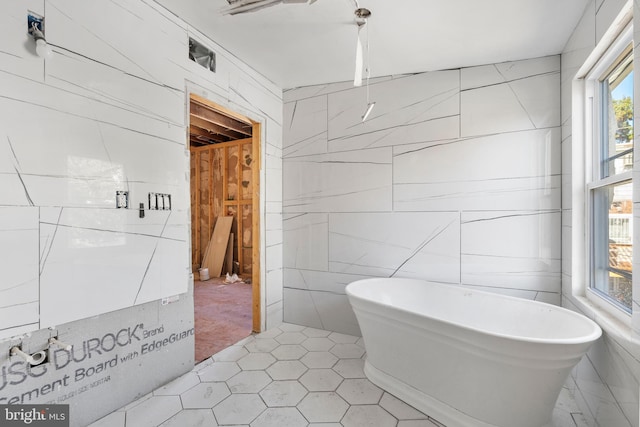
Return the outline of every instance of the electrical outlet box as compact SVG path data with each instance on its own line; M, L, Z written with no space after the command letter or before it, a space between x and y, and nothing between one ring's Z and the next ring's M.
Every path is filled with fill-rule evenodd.
M149 210L171 210L171 194L157 193L150 192L148 198Z
M30 11L28 11L27 21L28 27L28 33L32 35L34 26L35 27L44 34L44 17L40 15Z
M156 193L150 192L148 195L148 209L151 210L156 210L158 209L157 204L157 200Z
M163 194L159 193L156 193L156 197L157 209L159 210L163 210L164 208L164 203Z
M129 198L128 191L116 191L116 208L123 208L125 209L129 207Z

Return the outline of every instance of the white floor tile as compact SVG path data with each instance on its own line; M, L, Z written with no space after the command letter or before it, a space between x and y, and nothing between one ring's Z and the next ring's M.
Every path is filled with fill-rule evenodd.
M195 372L189 372L164 386L157 389L152 393L157 396L162 395L179 395L200 383L200 379Z
M194 408L192 409L198 408L209 409L213 407L231 394L231 393L227 384L220 382L203 382L185 392L180 396L184 409Z
M378 404L384 391L366 379L348 379L343 381L337 389L337 393L347 401L350 405L355 405Z
M299 361L295 360L296 361L279 361L275 363L266 370L269 375L275 380L296 380L302 376L306 372L308 368Z
M299 380L309 391L335 391L343 380L343 378L331 369L311 369L305 373Z
M125 422L126 412L114 412L102 418L91 425L91 427L125 427Z
M365 378L364 369L364 360L360 359L340 359L332 368L338 373L345 378Z
M271 377L264 371L258 370L254 371L244 371L237 374L225 382L227 384L232 393L258 393L272 381Z
M268 408L251 423L251 427L306 427L308 423L296 408Z
M303 364L309 368L332 368L339 360L336 356L329 352L325 351L312 351L305 354L300 360Z
M358 405L356 406L351 406L342 420L343 427L396 427L396 419L378 405Z
M314 427L447 427L372 384L366 377L363 370L366 354L363 340L358 337L290 324L283 324L266 332L248 337L197 365L192 371L96 422L90 427L171 427L186 426L283 427L309 426ZM562 390L553 415L554 427L586 427L590 426L578 409L570 386Z
M161 427L211 427L218 426L211 409L186 409L181 411L160 426Z
M260 393L260 395L268 407L275 407L296 406L308 392L298 381L274 381L264 388Z
M241 371L239 365L235 362L215 362L198 372L198 375L203 382L210 381L224 381L230 378Z
M238 360L238 365L244 370L263 370L267 368L277 360L269 353L251 353Z
M182 405L179 396L155 396L148 399L131 409L127 411L126 418L126 427L156 427L169 419L182 410Z
M399 420L415 420L426 419L427 416L394 396L385 392L382 397L379 403L381 406Z
M212 409L219 424L223 425L228 424L250 424L257 416L263 412L266 408L261 398L255 394L235 394L230 396Z
M298 360L309 351L299 344L285 344L280 346L272 351L271 354L279 360Z
M339 422L346 412L349 407L348 403L343 400L340 396L333 392L311 392L296 406L309 422Z

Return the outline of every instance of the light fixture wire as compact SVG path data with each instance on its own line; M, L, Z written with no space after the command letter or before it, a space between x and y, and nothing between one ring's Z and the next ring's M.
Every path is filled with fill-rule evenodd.
M363 63L363 57L361 37L361 29L364 24L358 24L357 33L356 56L355 63L355 67L354 86L358 87L362 85L362 79L363 69L362 71Z
M370 45L369 40L369 30L368 19L365 19L366 29L366 38L367 36L366 45L366 94L367 108L362 118L362 123L366 120L375 106L375 102L371 103L370 100L369 82L371 73Z

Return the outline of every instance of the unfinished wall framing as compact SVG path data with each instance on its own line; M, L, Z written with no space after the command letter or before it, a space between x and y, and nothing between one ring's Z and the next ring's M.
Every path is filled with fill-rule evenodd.
M213 232L216 220L221 215L234 217L231 233L233 233L233 258L237 265L239 274L251 274L253 270L253 169L253 140L250 138L198 147L191 147L191 178L193 183L191 192L192 210L192 268L196 271L200 266L202 258Z

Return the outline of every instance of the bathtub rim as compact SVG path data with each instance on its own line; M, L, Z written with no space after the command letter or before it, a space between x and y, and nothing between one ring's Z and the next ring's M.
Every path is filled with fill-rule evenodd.
M569 344L582 344L593 343L602 336L602 329L596 322L582 314L553 304L485 291L455 284L445 284L421 279L405 278L369 278L358 280L345 285L345 292L349 299L373 304L413 315L423 316L432 319L466 330L481 334L514 341L554 345ZM591 326L592 332L588 334L573 338L544 338L513 335L496 332L457 323L450 320L437 317L429 316L424 313L377 301L358 295L355 291L366 283L379 283L384 281L417 282L449 290L458 291L463 290L497 299L535 305L542 305L551 309L580 320Z

